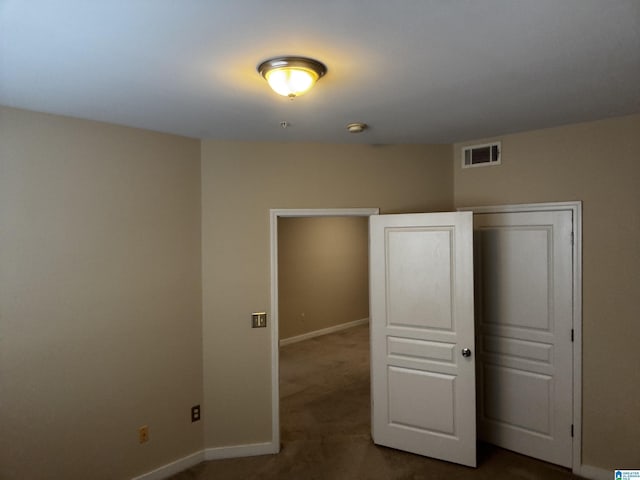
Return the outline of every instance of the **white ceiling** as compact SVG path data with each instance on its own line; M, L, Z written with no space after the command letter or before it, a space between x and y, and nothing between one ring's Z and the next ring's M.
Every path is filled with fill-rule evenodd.
M387 144L398 143L445 143L640 112L640 0L0 0L0 104L203 138L249 140ZM277 55L308 55L325 63L329 71L310 93L292 101L274 94L255 70L260 61ZM370 130L360 135L348 134L344 125L356 121L370 123ZM281 129L280 121L290 122L290 128Z

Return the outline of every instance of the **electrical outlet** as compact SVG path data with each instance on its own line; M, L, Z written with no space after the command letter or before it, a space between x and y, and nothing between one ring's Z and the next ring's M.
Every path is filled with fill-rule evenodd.
M149 427L146 425L142 425L144 426L139 427L138 431L139 439L139 443L141 444L146 443L149 439Z
M200 405L196 405L192 407L191 408L191 420L192 422L196 422L200 420L201 416L200 407Z

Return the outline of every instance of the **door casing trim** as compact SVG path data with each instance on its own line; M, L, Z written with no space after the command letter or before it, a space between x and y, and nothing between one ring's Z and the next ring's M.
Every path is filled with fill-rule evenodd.
M270 308L271 322L271 380L272 430L271 453L278 453L280 449L280 421L279 408L280 404L279 393L279 340L278 315L278 217L324 217L337 216L344 217L353 216L366 217L379 214L379 208L333 208L331 209L270 209L270 292L271 304Z

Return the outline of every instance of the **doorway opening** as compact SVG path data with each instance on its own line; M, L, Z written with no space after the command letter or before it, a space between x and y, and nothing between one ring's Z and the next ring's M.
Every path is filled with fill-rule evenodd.
M272 441L278 452L281 440L280 403L280 306L278 234L279 219L322 217L368 217L380 213L378 208L358 208L356 209L275 209L270 211L271 243L271 314L272 324L271 338L272 370L271 374L272 384ZM288 344L320 334L339 330L345 325L331 325L315 318L309 318L309 320L298 323L316 325L316 327L307 325L307 331L301 330L296 327L287 327ZM365 318L352 320L351 324L364 324ZM297 313L300 318L307 318L307 313L303 311ZM295 304L291 308L296 309Z

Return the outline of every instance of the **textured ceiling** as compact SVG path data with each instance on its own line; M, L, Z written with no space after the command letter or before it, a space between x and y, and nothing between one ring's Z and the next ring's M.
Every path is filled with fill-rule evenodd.
M0 0L0 104L203 138L272 141L311 141L345 143L445 143L640 112L640 0L247 0ZM327 64L329 71L310 93L292 101L274 94L256 71L256 65L269 57L287 54L311 56ZM347 133L344 125L360 120L371 125L370 131L357 135ZM279 126L283 120L291 125L285 130Z

